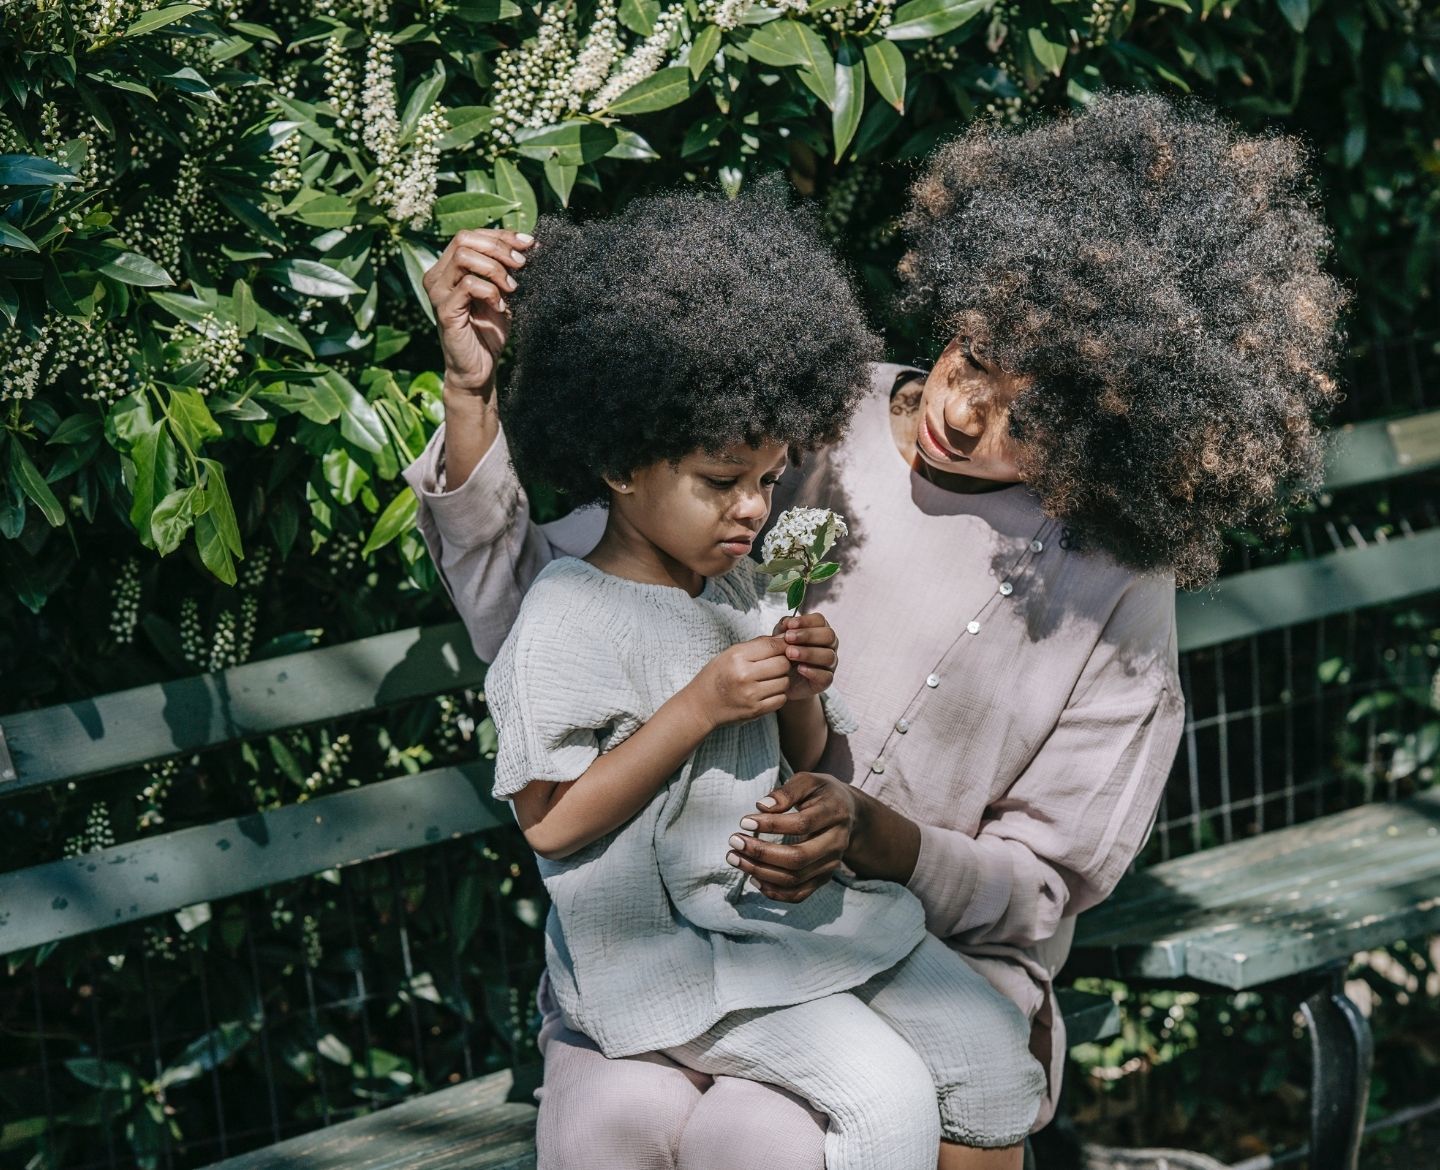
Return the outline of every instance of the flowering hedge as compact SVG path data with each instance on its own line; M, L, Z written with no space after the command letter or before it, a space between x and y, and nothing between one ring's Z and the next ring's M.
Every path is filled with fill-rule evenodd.
M1312 138L1345 269L1381 332L1403 330L1431 288L1440 215L1440 23L1415 0L1018 0L582 0L538 5L507 0L214 0L0 0L0 664L0 711L141 683L447 615L413 524L416 502L398 476L441 418L438 358L419 278L454 230L496 223L528 227L543 208L602 214L640 190L688 181L736 187L777 168L820 204L824 223L884 309L898 249L893 227L912 162L974 116L1008 119L1080 102L1103 86L1197 91L1253 125L1277 121ZM14 865L229 811L267 807L443 758L469 730L462 707L448 698L386 725L291 735L205 761L184 761L108 781L104 797L65 792L0 806ZM264 950L276 972L311 963L335 922L324 892L291 897L287 912L310 933ZM886 320L897 357L920 357L930 341L913 321ZM157 1140L137 1104L130 1140Z

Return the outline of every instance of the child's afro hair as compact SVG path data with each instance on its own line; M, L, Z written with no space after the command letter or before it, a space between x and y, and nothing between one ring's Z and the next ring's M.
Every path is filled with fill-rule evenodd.
M1337 396L1332 372L1341 338L1335 323L1347 297L1322 267L1331 239L1309 193L1303 150L1291 137L1246 135L1199 106L1177 107L1158 96L1102 96L1086 111L1015 130L979 125L938 150L914 185L905 224L910 248L901 265L909 308L930 310L945 337L963 336L984 347L1005 368L1035 379L1011 408L1011 431L1026 447L1021 471L1048 511L1131 568L1173 570L1182 586L1204 583L1216 573L1225 528L1249 524L1271 530L1279 523L1288 490L1314 483L1323 450L1317 421Z
M739 442L788 442L796 455L839 438L869 381L868 363L879 359L880 343L867 324L846 273L821 238L813 213L789 207L782 181L768 179L731 200L709 192L668 193L635 199L613 218L576 222L555 215L541 218L513 298L515 363L499 404L516 465L522 477L549 484L579 506L608 499L604 477L621 478L643 466Z

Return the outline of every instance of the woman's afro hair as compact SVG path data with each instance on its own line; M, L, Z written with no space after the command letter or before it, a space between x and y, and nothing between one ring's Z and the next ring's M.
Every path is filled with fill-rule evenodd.
M1338 395L1332 373L1341 339L1335 323L1347 296L1322 268L1331 240L1309 194L1303 148L1288 136L1248 136L1200 107L1177 107L1156 96L1103 96L1084 112L1015 131L981 125L939 149L913 186L907 215L908 251L901 264L908 308L929 310L944 333L985 348L1002 367L1034 379L1011 408L1011 433L1023 444L1022 473L1049 512L1132 569L1172 569L1181 585L1201 585L1216 574L1225 528L1249 524L1274 531L1288 495L1314 483L1321 463L1320 417Z
M636 199L614 218L578 223L559 217L542 217L513 298L515 363L500 404L518 471L564 492L577 507L609 498L604 480L701 449L717 451L736 441L789 443L797 454L840 437L869 381L868 363L879 358L880 343L868 326L846 274L823 242L812 214L789 207L781 181L764 181L733 200L708 192L670 193Z

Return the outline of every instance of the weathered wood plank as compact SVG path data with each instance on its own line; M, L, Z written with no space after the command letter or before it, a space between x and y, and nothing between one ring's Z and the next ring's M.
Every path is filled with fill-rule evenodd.
M375 1113L213 1165L209 1170L535 1170L534 1131L536 1109L532 1104L509 1101L512 1081L508 1070L445 1089Z
M381 782L290 806L150 838L0 876L0 955L87 933L342 866L489 829L511 819L496 810L488 794L493 770L487 760Z
M1223 577L1210 591L1177 594L1180 651L1190 651L1356 609L1382 605L1440 589L1440 530L1429 530L1410 537L1397 537L1383 543Z
M1072 1046L1107 1039L1119 1033L1120 1027L1119 1006L1108 996L1078 991L1072 988L1065 988L1058 991L1059 1004L1066 1027L1067 1045Z
M226 670L100 696L93 699L0 717L18 776L0 784L0 797L66 780L80 778L295 727L326 721L450 690L481 685L485 672L459 622L435 627L415 628L238 666Z
M1420 428L1434 429L1440 422L1440 411L1431 411L1401 419L1374 420L1343 426L1332 433L1328 445L1323 488L1329 492L1391 479L1440 467L1440 453L1428 458L1404 457L1397 447L1395 431L1411 433Z
M1402 803L1367 806L1157 866L1126 879L1107 903L1082 916L1077 924L1075 951L1079 968L1110 971L1122 978L1173 979L1187 976L1239 989L1297 973L1362 949L1440 925L1440 791L1432 791Z

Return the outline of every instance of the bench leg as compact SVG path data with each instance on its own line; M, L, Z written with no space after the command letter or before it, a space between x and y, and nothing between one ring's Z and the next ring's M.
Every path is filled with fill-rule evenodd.
M1373 1050L1370 1025L1356 1004L1344 992L1345 965L1340 965L1328 972L1323 985L1304 1000L1301 1008L1310 1034L1312 1055L1311 1156L1309 1164L1312 1170L1357 1170L1359 1148L1368 1101Z

